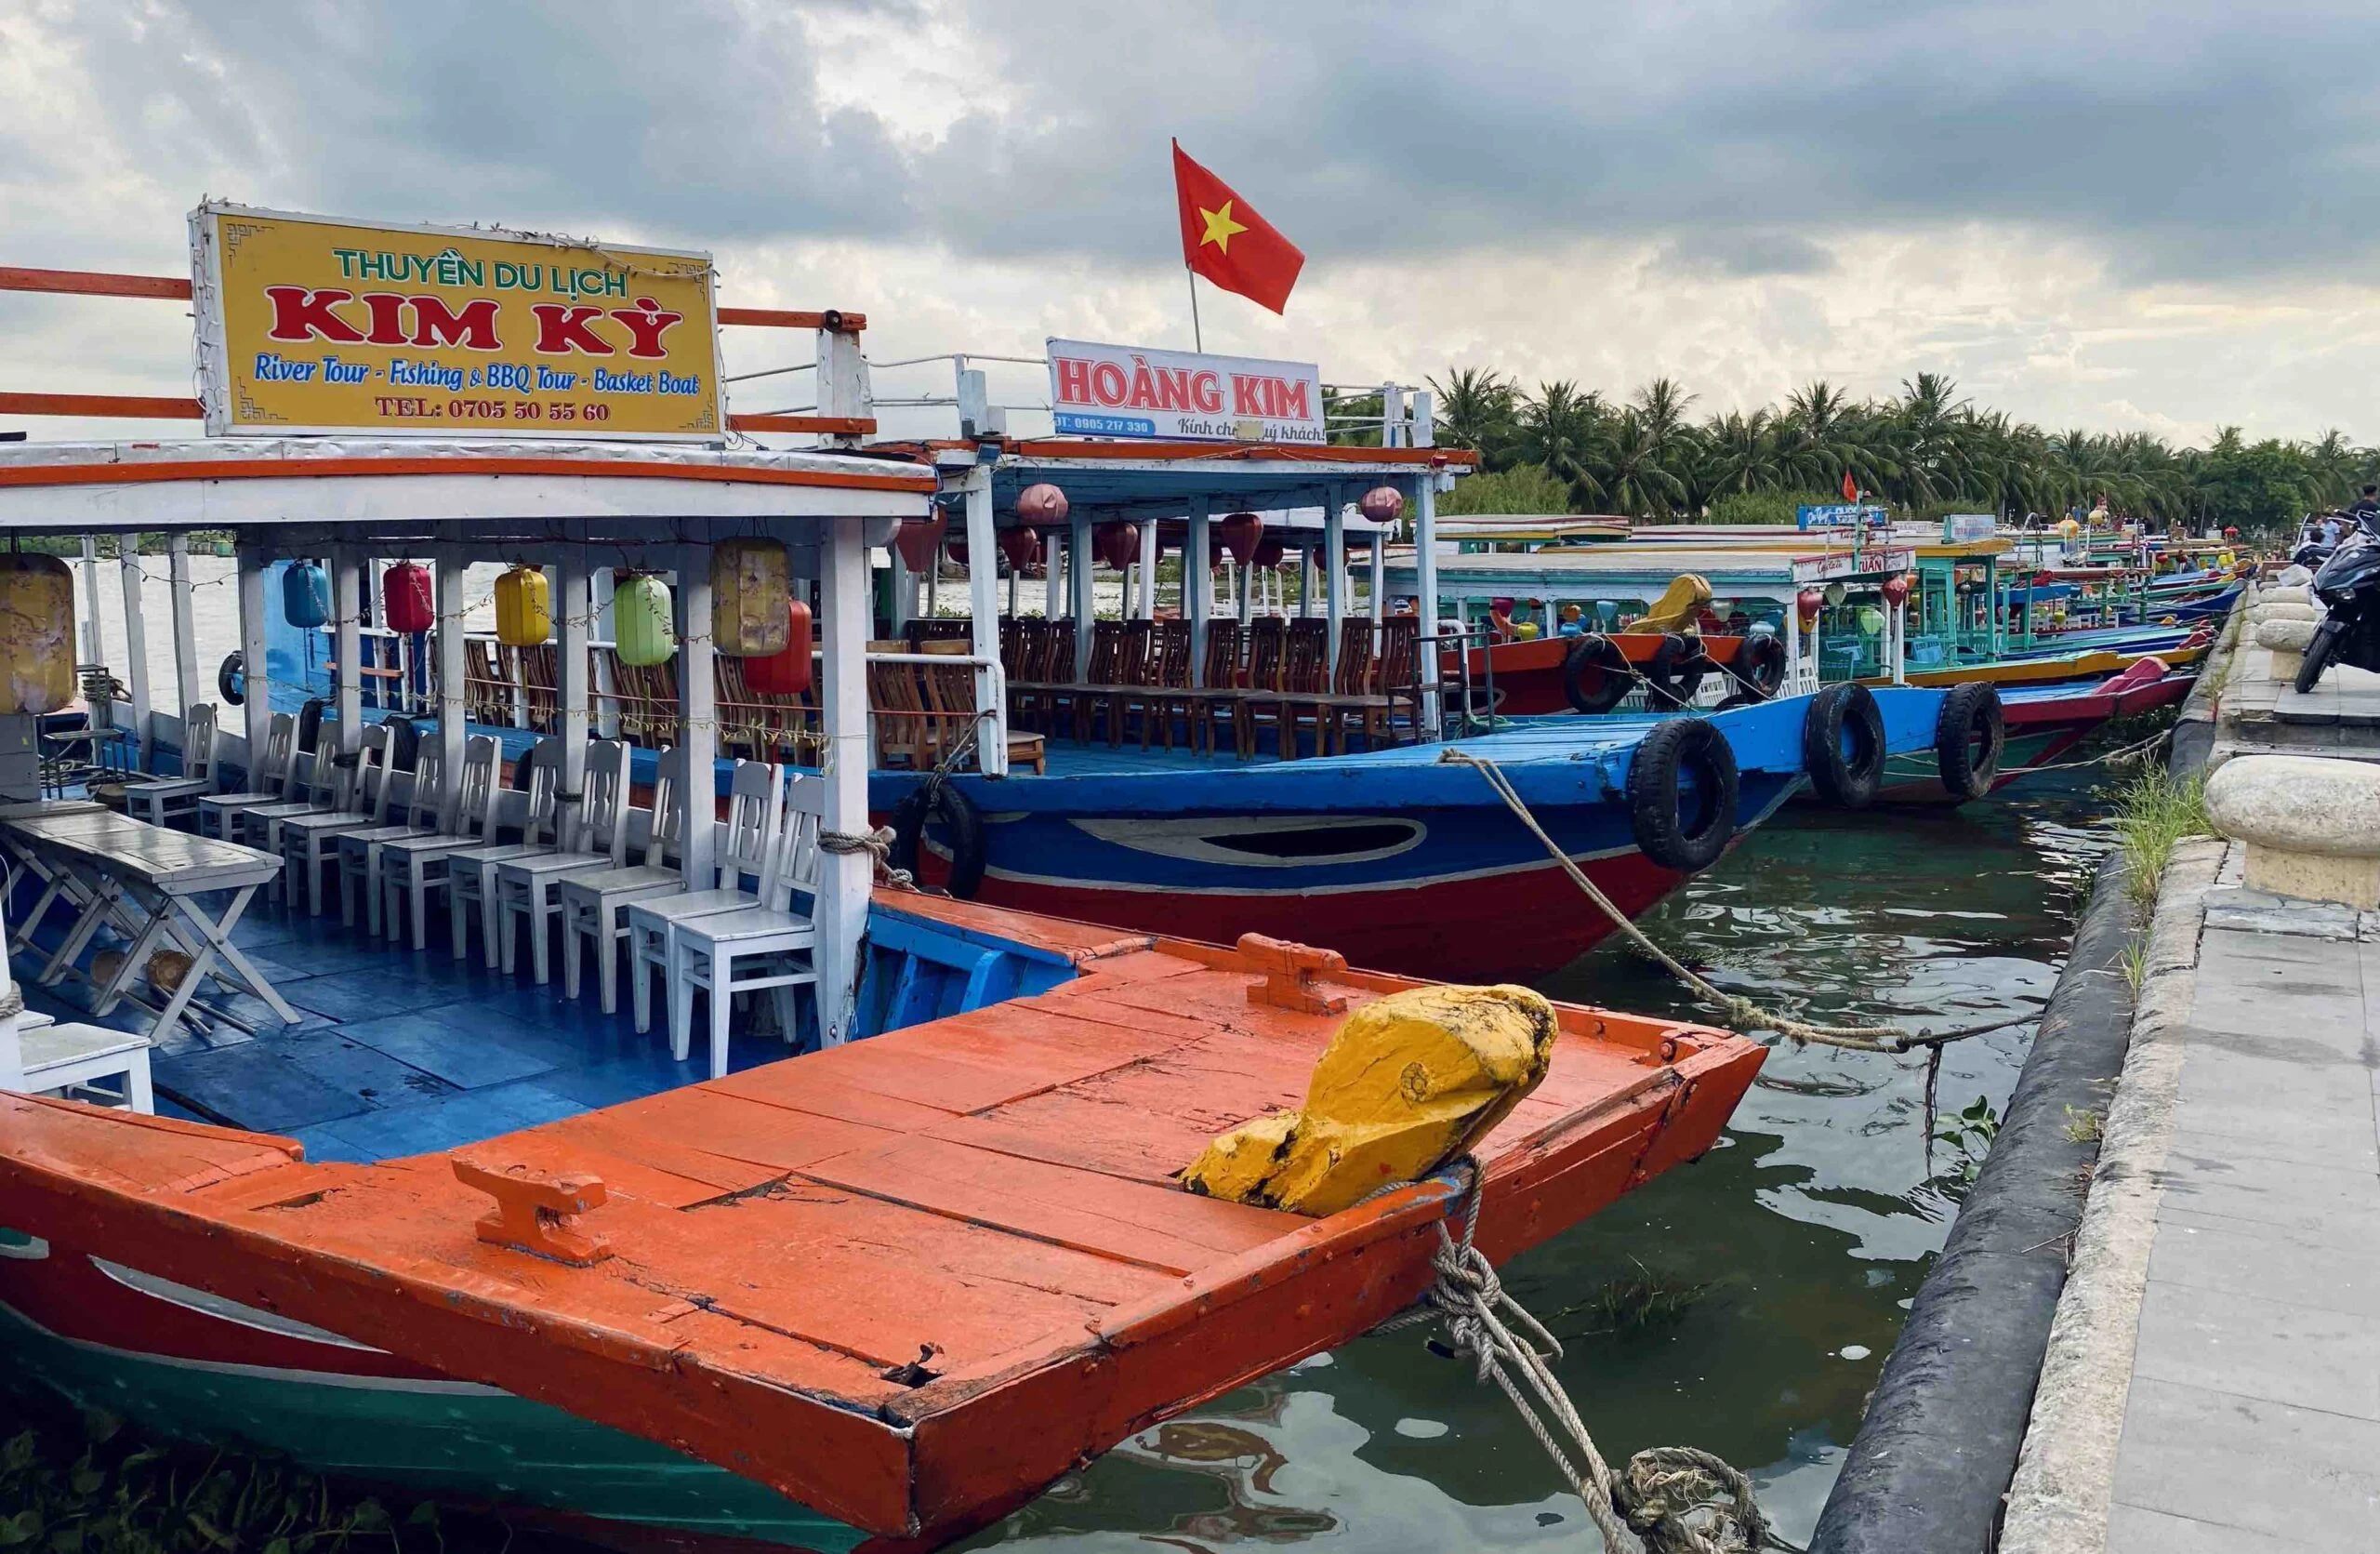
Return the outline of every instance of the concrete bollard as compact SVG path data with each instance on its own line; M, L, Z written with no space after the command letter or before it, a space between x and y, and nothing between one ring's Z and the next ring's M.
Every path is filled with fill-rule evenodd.
M2249 611L2252 623L2260 624L2268 620L2320 620L2326 612L2311 604L2293 602L2260 602Z
M2254 627L2254 644L2271 651L2273 677L2283 682L2293 682L2302 663L2304 654L2317 629L2317 622L2311 619L2275 619L2262 622Z
M2380 910L2380 767L2359 762L2294 755L2241 755L2225 764L2207 782L2203 799L2208 815L2219 832L2246 844L2244 883L2251 888L2306 899L2344 903L2360 910Z
M2254 596L2254 604L2288 603L2309 604L2313 603L2310 588L2303 586L2291 586L2274 585L2257 590Z

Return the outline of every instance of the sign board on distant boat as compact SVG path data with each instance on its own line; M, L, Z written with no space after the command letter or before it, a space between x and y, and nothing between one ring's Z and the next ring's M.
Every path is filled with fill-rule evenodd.
M1051 339L1047 343L1055 432L1064 435L1321 445L1327 440L1318 365L1128 347Z
M1948 544L1960 544L1990 539L1996 533L1997 520L1994 514L1945 514L1943 521L1943 543Z
M209 203L192 213L192 248L204 408L209 435L499 433L506 437L716 440L724 435L711 258L704 253L654 250L490 229L376 225Z
M1846 504L1801 504L1797 510L1797 527L1802 530L1865 527L1888 527L1890 523L1888 510L1881 506Z

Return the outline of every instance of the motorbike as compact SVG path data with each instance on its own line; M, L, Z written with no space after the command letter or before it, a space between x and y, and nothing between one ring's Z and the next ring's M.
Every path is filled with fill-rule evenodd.
M2294 683L2297 693L2309 692L2333 662L2380 672L2380 535L2368 518L2343 538L2315 570L2310 588L2326 611L2307 647Z

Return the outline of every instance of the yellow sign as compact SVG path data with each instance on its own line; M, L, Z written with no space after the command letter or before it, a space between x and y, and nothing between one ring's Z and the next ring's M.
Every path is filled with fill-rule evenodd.
M205 403L209 434L389 433L715 440L724 435L710 257L488 230L372 226L209 203L192 214L192 250Z

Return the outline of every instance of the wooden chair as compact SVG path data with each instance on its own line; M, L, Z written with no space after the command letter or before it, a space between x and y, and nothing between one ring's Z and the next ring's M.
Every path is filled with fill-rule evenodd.
M1315 719L1317 752L1345 753L1347 721L1359 715L1363 700L1369 691L1375 639L1371 621L1365 618L1342 619L1338 662L1329 674L1329 694L1290 705L1290 715L1309 710Z
M206 795L198 800L198 832L235 841L240 816L253 809L291 801L297 796L296 719L292 713L272 713L269 721L264 751L250 751L250 791L242 794Z
M887 768L902 764L920 769L932 765L932 730L929 725L939 718L925 705L923 683L914 664L876 662L871 658L866 667L869 706L876 744L876 764ZM906 654L910 647L905 639L870 641L867 645L868 654Z
M469 957L469 926L474 907L481 925L484 967L497 969L500 946L493 877L496 866L518 858L551 853L561 849L560 780L562 749L561 737L541 737L529 752L525 811L519 842L464 848L445 855L445 874L453 957L459 961Z
M1234 729L1236 740L1236 711L1246 669L1242 661L1244 629L1239 621L1230 619L1210 621L1199 686L1188 694L1193 748L1211 758L1215 750L1215 728L1218 721Z
M1187 738L1196 721L1190 682L1191 636L1188 621L1171 620L1155 623L1151 635L1146 681L1150 690L1139 702L1142 711L1142 748L1146 750L1155 736L1170 752L1174 747L1175 714L1179 711Z
M541 733L553 733L559 731L559 645L549 643L514 649L525 693L529 728Z
M212 794L217 784L215 770L218 739L216 706L202 703L192 708L183 728L183 774L178 777L134 779L124 784L127 816L159 826L168 826L177 818L191 817L194 825L201 797Z
M499 953L500 968L509 974L516 968L516 925L525 925L530 936L534 981L543 987L551 977L546 928L549 920L559 916L560 903L554 889L562 878L591 869L619 869L625 862L628 806L629 747L620 740L597 740L588 745L583 798L562 851L498 862L495 876L496 910L501 939Z
M774 764L738 762L731 780L731 806L726 848L719 865L715 886L628 904L628 935L636 1029L641 1034L651 1029L651 982L656 968L667 977L672 959L671 937L674 925L710 914L733 911L757 904L774 881L786 773ZM755 881L752 890L743 886L747 878Z
M388 760L391 736L386 723L373 724L363 731L354 766L346 775L347 805L341 810L326 814L290 817L277 823L279 847L284 861L284 876L304 892L310 916L322 916L324 902L321 882L323 868L337 865L337 836L347 831L375 829L386 825L389 804Z
M934 763L938 765L978 723L973 666L955 664L947 667L919 665L923 697L930 711L939 715L932 735L935 747ZM1042 734L1011 728L1006 736L1010 769L1029 766L1038 776L1046 772L1046 739ZM921 644L922 654L937 657L962 657L972 653L971 642L937 639Z
M659 756L652 795L652 824L641 864L564 874L555 883L562 926L564 994L575 1000L580 994L584 945L593 946L598 968L600 1006L606 1016L616 1011L618 945L627 936L626 908L632 902L685 891L683 873L674 861L683 831L687 761L683 749L674 748Z
M1078 675L1078 645L1073 620L1068 617L1044 622L1045 631L1032 726L1045 735L1054 736L1072 725L1073 700Z
M787 782L774 876L765 881L752 907L676 921L668 939L672 1056L684 1062L690 1048L693 994L698 988L708 992L711 1078L722 1078L727 1070L733 999L738 992L770 991L775 999L780 1030L790 1043L796 1030L793 988L816 983L814 907L826 785L820 777L797 777Z
M1402 708L1414 740L1421 738L1422 693L1417 617L1390 617L1380 623L1378 655L1366 693L1358 698L1355 711L1364 729L1368 748L1381 748L1395 742L1395 718Z
M1089 741L1096 725L1096 714L1104 706L1108 691L1119 683L1117 675L1124 646L1122 621L1094 621L1092 627L1090 657L1072 685L1065 688L1074 738L1079 743Z
M479 735L467 738L463 766L452 802L446 805L442 828L437 833L390 838L368 843L366 872L373 890L383 897L381 921L388 938L401 936L400 897L408 903L412 949L425 950L429 898L448 886L447 859L452 854L483 845L493 831L500 787L496 777L501 745L494 736Z

